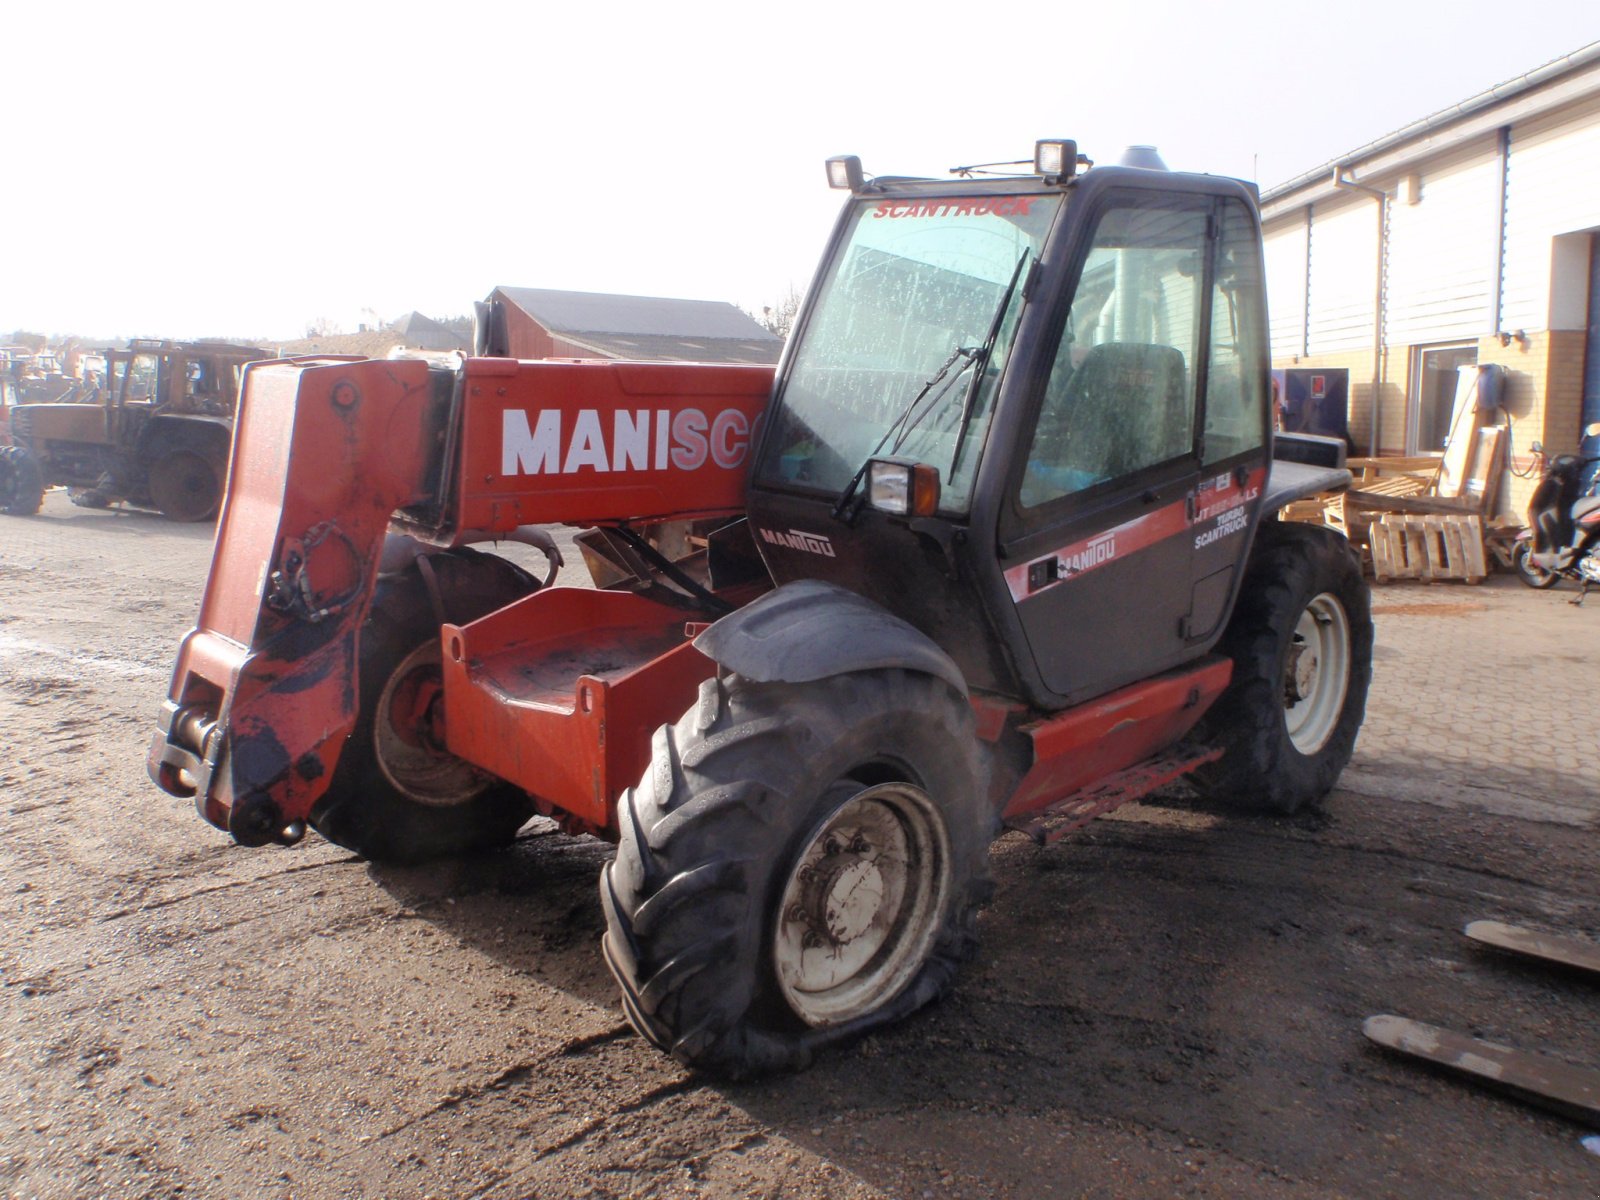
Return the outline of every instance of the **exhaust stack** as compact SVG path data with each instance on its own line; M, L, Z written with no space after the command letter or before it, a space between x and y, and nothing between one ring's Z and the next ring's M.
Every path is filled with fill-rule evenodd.
M1169 169L1153 145L1132 145L1126 148L1118 161L1118 165L1160 171L1165 171Z

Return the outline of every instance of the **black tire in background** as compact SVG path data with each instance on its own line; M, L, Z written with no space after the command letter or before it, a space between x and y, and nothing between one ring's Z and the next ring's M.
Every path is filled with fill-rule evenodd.
M148 485L152 504L168 519L183 523L204 521L213 518L219 510L226 469L196 450L178 449L165 454L149 466Z
M974 952L976 911L989 895L988 848L997 827L968 703L944 682L919 673L882 668L798 684L758 684L734 675L704 683L696 707L655 734L651 768L619 803L620 845L599 886L608 924L603 947L630 1022L644 1037L683 1063L729 1077L805 1066L816 1051L899 1019L948 991L960 963Z
M30 451L20 446L0 447L0 512L16 516L34 515L41 509L44 489L42 475L38 462Z
M426 727L395 728L391 714L424 715L443 700L437 689L440 677L439 622L426 583L415 564L380 580L360 636L358 716L326 792L313 809L310 824L327 839L376 862L409 864L497 847L509 843L535 810L525 792L450 755ZM538 589L538 581L508 561L466 548L430 556L448 621L460 623L476 619Z
M1232 658L1235 672L1227 690L1202 721L1198 735L1208 744L1223 746L1223 758L1195 772L1194 780L1204 793L1229 808L1290 814L1325 797L1347 765L1363 718L1371 671L1373 635L1369 592L1356 554L1342 535L1325 528L1268 519L1261 524L1236 607L1218 650Z
M1512 563L1517 576L1526 586L1539 590L1546 590L1556 585L1560 579L1560 574L1546 570L1532 560L1532 543L1527 540L1519 540L1515 545L1512 552Z

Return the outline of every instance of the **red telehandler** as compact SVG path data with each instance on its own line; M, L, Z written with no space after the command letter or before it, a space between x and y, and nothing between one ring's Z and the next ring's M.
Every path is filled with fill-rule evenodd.
M534 812L618 844L601 880L605 955L636 1030L686 1064L730 1075L804 1065L816 1051L907 1014L949 989L989 892L988 846L1005 827L1047 839L1181 777L1234 808L1291 812L1325 795L1348 760L1363 714L1373 645L1368 595L1355 555L1337 533L1274 518L1286 501L1347 482L1342 443L1272 434L1259 212L1249 184L1129 165L1085 169L1073 142L1045 141L1017 175L943 180L866 178L853 156L829 161L830 182L851 192L778 368L497 358L492 320L465 362L302 360L249 367L211 571L196 628L183 642L149 762L154 779L245 845L294 844L308 827L374 860L412 860L503 845ZM555 587L477 546L499 538L551 545L538 524L580 525L599 588Z

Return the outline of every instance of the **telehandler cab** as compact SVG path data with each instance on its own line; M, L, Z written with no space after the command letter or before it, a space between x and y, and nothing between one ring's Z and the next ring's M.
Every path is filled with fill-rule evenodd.
M605 955L636 1030L684 1063L730 1075L805 1064L816 1050L903 1016L944 992L974 945L975 914L989 894L988 846L1004 827L1046 839L1185 775L1224 805L1289 813L1325 795L1348 760L1363 715L1373 645L1368 596L1355 555L1336 533L1274 519L1284 502L1349 481L1339 444L1273 436L1259 217L1253 188L1229 179L1084 163L1072 142L1039 142L1032 173L946 180L865 178L855 158L829 160L830 180L851 192L777 371L757 367L468 358L446 369L418 361L302 360L249 367L213 562L196 629L183 642L149 762L155 780L246 845L297 842L307 827L372 859L411 860L504 844L533 812L618 844L601 880ZM579 524L598 589L557 587L471 545L514 538L555 550L537 524Z

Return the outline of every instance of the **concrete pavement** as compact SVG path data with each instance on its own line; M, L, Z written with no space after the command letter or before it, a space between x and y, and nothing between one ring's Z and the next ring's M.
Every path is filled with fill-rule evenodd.
M1593 589L1582 607L1573 606L1578 588L1566 582L1545 593L1529 589L1512 576L1500 573L1475 586L1459 582L1374 584L1372 590L1376 637L1373 680L1365 724L1339 789L1357 794L1417 801L1587 827L1600 826L1600 589Z

